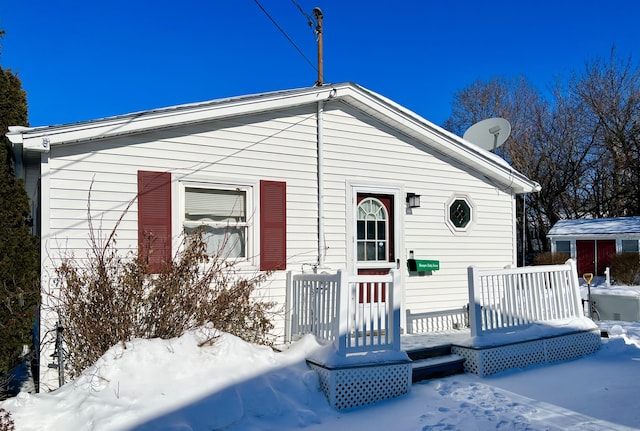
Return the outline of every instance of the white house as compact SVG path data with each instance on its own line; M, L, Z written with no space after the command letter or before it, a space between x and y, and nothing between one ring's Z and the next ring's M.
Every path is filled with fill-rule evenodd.
M136 249L145 232L153 232L162 242L165 255L171 255L179 245L182 231L206 223L214 233L234 219L236 245L231 252L249 270L276 269L269 288L270 299L285 302L285 270L338 269L354 274L380 274L399 267L403 311L427 312L462 307L468 303L467 267L500 268L517 263L515 196L536 191L540 186L509 166L504 160L433 124L380 95L350 82L196 103L71 124L29 128L11 128L9 135L34 205L34 214L42 241L42 290L55 291L55 268L63 254L83 256L88 247L87 203L90 186L92 214L105 231L112 228L132 199L138 199L123 218L118 231L118 246L124 250ZM51 384L50 351L41 351L41 383ZM41 330L43 337L58 317L42 315ZM413 256L416 270L409 271L407 261ZM283 334L285 322L278 322L279 335Z
M616 253L639 251L640 231L640 217L620 217L616 218L580 219L561 220L552 227L547 235L551 242L551 252L565 253L577 261L577 268L578 274L591 273L595 275L604 275L606 268L610 266L612 256Z

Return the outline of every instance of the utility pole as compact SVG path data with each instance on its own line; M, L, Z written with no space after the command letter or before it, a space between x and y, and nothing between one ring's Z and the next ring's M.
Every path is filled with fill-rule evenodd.
M316 19L315 33L317 37L318 51L318 79L315 85L318 86L323 86L323 40L322 25L323 15L321 10L318 6L313 9L313 13Z

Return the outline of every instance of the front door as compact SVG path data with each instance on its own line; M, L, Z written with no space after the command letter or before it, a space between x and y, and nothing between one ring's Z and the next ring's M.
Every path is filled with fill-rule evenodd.
M394 219L394 196L385 194L357 193L356 225L356 261L357 273L361 275L379 275L388 274L390 269L396 267ZM363 292L360 297L366 302L378 301L377 293ZM384 297L380 300L385 301Z
M576 240L577 264L577 270L579 278L586 273L591 273L595 275L595 240Z
M577 272L580 277L585 273L591 273L597 276L604 275L605 269L611 265L611 259L615 252L615 240L576 240L577 262Z

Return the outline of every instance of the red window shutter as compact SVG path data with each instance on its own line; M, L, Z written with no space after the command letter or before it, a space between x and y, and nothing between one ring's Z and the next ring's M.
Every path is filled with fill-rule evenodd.
M286 269L286 183L284 182L262 180L260 183L260 270L282 270Z
M172 256L171 247L171 174L167 172L138 171L138 247L143 257L149 259L149 272L154 273L159 273L164 263L170 260Z

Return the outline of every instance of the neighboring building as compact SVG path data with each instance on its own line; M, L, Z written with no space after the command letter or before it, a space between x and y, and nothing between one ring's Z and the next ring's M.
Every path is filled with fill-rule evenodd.
M118 230L118 248L134 251L150 231L162 246L156 258L173 255L180 245L181 233L203 223L209 228L213 249L232 225L230 254L249 271L277 269L268 284L268 299L285 303L285 270L344 270L351 274L383 273L394 267L401 268L402 309L418 312L445 310L468 304L467 267L498 268L517 264L516 195L537 191L540 186L509 166L503 159L448 132L378 94L350 82L203 102L59 126L11 129L8 135L24 166L41 236L43 304L56 289L54 269L64 255L84 256L88 247L87 201L90 187L92 217L105 233L122 217ZM42 383L55 385L54 370L47 369L51 351L41 350ZM42 314L41 333L44 338L58 317ZM416 271L408 271L407 260L412 256L417 260ZM284 322L278 322L278 330L283 334ZM124 213L128 203L136 199L135 203Z
M622 217L618 218L562 220L556 223L551 229L547 235L551 242L551 252L568 253L576 261L578 274L591 273L597 276L604 275L606 268L610 266L612 256L617 253L626 252L638 252L640 236L640 217Z

